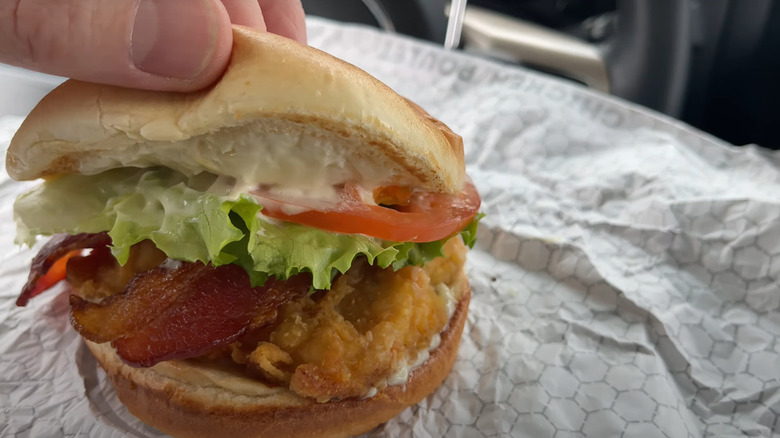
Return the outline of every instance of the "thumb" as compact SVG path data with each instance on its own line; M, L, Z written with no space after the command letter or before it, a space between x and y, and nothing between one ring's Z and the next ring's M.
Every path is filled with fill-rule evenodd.
M0 0L0 62L52 74L90 81L137 88L179 91L189 91L202 88L214 82L222 72L230 55L232 36L230 20L220 0Z

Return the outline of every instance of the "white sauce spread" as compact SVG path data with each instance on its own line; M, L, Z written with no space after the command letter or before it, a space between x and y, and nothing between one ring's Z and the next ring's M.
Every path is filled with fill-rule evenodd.
M407 359L401 362L399 367L386 379L385 383L390 386L405 384L409 378L409 374L415 369L424 364L430 356L430 352L438 348L441 342L441 338L440 334L436 334L432 338L428 347L417 352L417 356L405 358ZM435 286L436 292L445 298L446 302L448 316L448 320L451 319L459 299L448 285L440 283ZM370 398L377 394L377 388L371 388L364 398ZM448 325L443 329L447 330Z
M85 174L97 173L110 168L164 166L191 176L207 171L219 176L228 177L233 187L232 194L246 193L261 185L281 187L287 192L311 198L334 202L339 198L333 187L347 182L358 182L368 190L395 182L398 175L409 175L396 164L376 152L359 145L360 139L345 138L324 130L302 130L291 122L278 121L271 124L254 123L174 142L139 142L132 147L120 149L107 149L80 169ZM359 155L355 151L364 151L369 155ZM410 185L419 181L405 181Z
M159 266L164 269L171 271L179 268L183 263L181 260L166 258L166 260Z
M220 387L239 394L250 396L269 396L290 391L286 388L268 386L259 381L245 377L238 373L219 369L215 367L198 366L194 367L185 362L174 360L157 363L152 369L157 372L170 378L187 381L199 386L208 387Z

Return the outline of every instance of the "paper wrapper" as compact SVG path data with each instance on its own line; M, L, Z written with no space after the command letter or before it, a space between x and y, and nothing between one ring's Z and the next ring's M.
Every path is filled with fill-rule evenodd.
M571 84L522 69L506 67L408 39L312 19L310 23L310 43L362 67L419 104L464 136L468 171L482 195L485 218L467 267L474 294L456 365L444 385L424 401L367 435L374 437L605 436L679 437L698 436L770 436L780 425L780 157L755 147L734 148L675 121ZM0 431L6 436L161 436L129 414L67 320L67 299L52 292L19 309L13 303L25 279L32 251L14 246L11 206L15 196L30 185L10 182L4 174L0 182L1 250L0 279ZM4 150L20 119L0 119L0 142Z

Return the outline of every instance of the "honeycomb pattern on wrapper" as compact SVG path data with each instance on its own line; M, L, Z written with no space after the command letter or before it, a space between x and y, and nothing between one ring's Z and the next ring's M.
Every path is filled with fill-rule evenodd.
M631 437L770 436L780 429L780 174L780 159L751 148L734 149L678 123L550 77L443 52L432 46L363 29L315 21L310 25L310 42L362 67L419 104L463 135L468 169L482 195L486 216L467 266L474 294L455 369L442 386L426 399L370 433L368 437ZM51 373L46 364L31 359L23 365L0 358L5 379L0 403L14 433L23 436L161 436L129 415L88 353L67 330L52 331L45 321L31 322L26 309L0 321L0 333L17 333L18 345L41 343L43 353L75 354L77 364ZM35 378L70 415L59 416L60 408L27 406L22 381ZM56 363L72 363L72 356Z
M395 61L382 58L360 61L366 52L346 47L337 54L372 67L372 72L407 96L423 96L425 106L465 137L467 170L479 187L486 216L468 267L475 294L456 367L443 388L370 436L554 437L609 436L675 437L769 435L780 429L780 249L780 161L748 149L736 149L678 123L563 82L522 70L516 71L459 57L451 75L428 79L436 58L411 42L395 42L384 52L417 67L401 70ZM366 36L362 45L379 44Z

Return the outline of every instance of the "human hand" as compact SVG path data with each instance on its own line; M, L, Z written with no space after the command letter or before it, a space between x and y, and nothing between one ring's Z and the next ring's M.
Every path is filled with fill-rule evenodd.
M232 44L231 23L270 31L306 43L306 34L303 9L299 0L0 0L0 62L52 74L90 81L143 89L186 91L201 89L215 81L224 70L230 55Z

